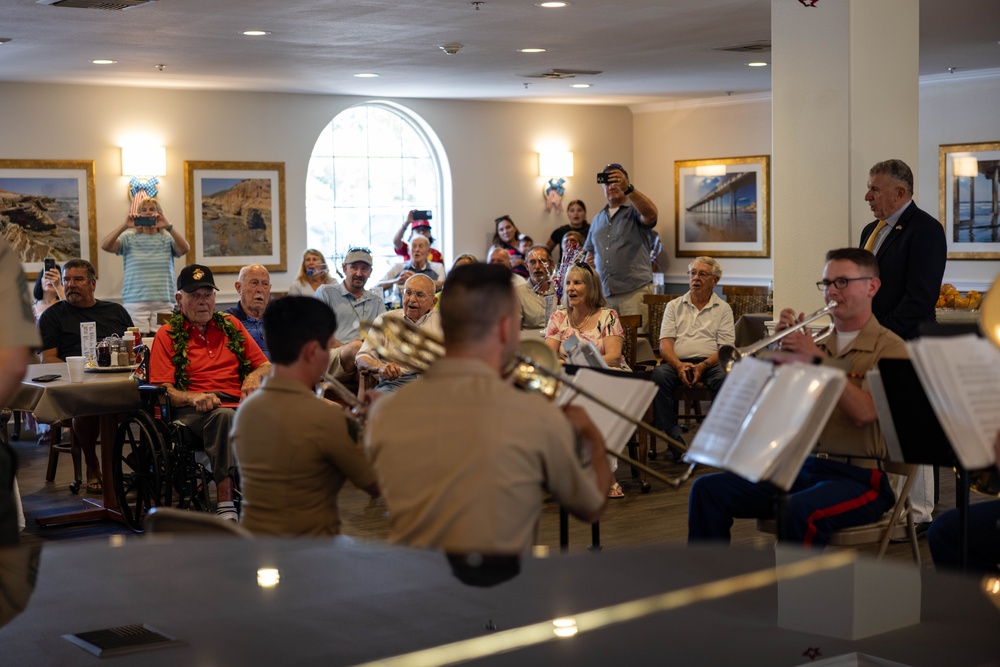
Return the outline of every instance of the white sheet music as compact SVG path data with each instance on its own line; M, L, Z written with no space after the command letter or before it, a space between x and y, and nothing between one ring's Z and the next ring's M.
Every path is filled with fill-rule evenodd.
M586 369L579 369L573 377L572 385L579 387L621 410L637 420L643 415L655 396L657 389L655 383L634 377L626 373L616 374L602 373ZM564 385L558 400L559 405L564 405L572 399L572 404L582 406L604 437L606 449L613 452L622 452L629 438L636 428L635 424L608 410L587 397L573 391L570 386Z
M750 357L739 362L726 380L719 394L712 403L712 408L696 435L698 447L696 462L719 467L725 461L755 402L770 378L773 367L770 363Z
M968 336L922 338L907 344L914 367L937 417L964 468L971 470L982 469L994 465L993 443L1000 426L1000 351L988 341L973 335Z
M835 407L846 383L845 371L835 367L798 364L776 366L751 357L740 361L726 380L687 455L687 459L727 470L754 482L767 480L784 489L789 489Z

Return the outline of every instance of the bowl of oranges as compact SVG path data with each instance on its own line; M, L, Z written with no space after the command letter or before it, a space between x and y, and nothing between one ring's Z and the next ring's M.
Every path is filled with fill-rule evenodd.
M978 309L983 295L978 291L974 290L970 290L964 295L951 284L943 284L940 289L939 297L936 303L936 309L973 311Z

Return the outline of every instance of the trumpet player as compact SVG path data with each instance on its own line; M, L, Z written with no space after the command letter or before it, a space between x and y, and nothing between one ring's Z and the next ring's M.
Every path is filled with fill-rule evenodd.
M886 474L879 467L888 454L878 425L874 402L864 379L880 358L905 358L907 350L901 338L880 325L872 313L872 301L880 286L878 266L874 256L864 249L848 248L828 251L822 280L817 283L827 302L836 302L831 314L836 331L818 345L808 333L796 332L783 338L782 349L796 353L840 359L849 364L848 383L817 444L816 453L807 459L788 496L785 529L789 540L807 547L823 547L835 530L877 521L896 500ZM775 495L771 485L752 483L729 472L704 476L693 485L689 503L689 542L703 540L729 540L733 518L771 518L774 514ZM781 312L778 329L789 328L805 317L787 308Z
M552 278L553 264L549 250L544 245L535 245L526 253L526 261L529 273L529 279L527 284L518 286L516 290L521 309L521 329L541 329L545 327L548 321L548 317L555 308L555 286Z
M447 277L440 311L445 340L445 354L424 373L421 379L372 404L365 438L390 515L389 542L461 554L476 553L486 556L516 556L531 546L545 490L574 514L589 522L600 518L612 480L600 432L580 408L571 406L562 411L542 398L518 390L500 376L519 348L520 311L508 270L499 266L475 264L455 268Z

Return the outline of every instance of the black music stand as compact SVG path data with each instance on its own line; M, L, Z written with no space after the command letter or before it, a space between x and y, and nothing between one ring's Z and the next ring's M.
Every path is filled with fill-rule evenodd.
M968 552L968 513L970 485L969 472L962 467L956 456L952 445L941 427L910 359L881 359L878 363L878 375L868 375L891 459L913 464L933 465L954 467L956 474L956 504L959 514L960 541L959 548L961 569L966 571Z

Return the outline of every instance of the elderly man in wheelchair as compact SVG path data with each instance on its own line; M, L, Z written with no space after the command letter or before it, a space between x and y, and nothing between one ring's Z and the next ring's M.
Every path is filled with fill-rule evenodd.
M271 365L237 318L215 311L216 287L211 269L200 265L188 265L178 276L176 298L178 305L169 323L158 330L150 353L149 382L163 389L142 391L148 412L158 413L162 423L156 424L147 418L138 418L149 431L157 431L159 438L180 439L196 449L203 449L209 460L216 487L218 516L238 521L234 500L235 465L229 441L229 433L235 407L241 399L259 387L262 378L268 374ZM127 453L115 456L117 469L124 461L132 468L131 479L141 478L136 494L145 493L148 504L170 503L178 475L176 455L164 446L135 447L134 430L127 424L118 432L125 435ZM126 520L133 529L139 529L144 512L143 501L121 502ZM151 393L163 394L165 389L166 404L157 404L161 399L150 397ZM149 460L137 464L144 456Z

